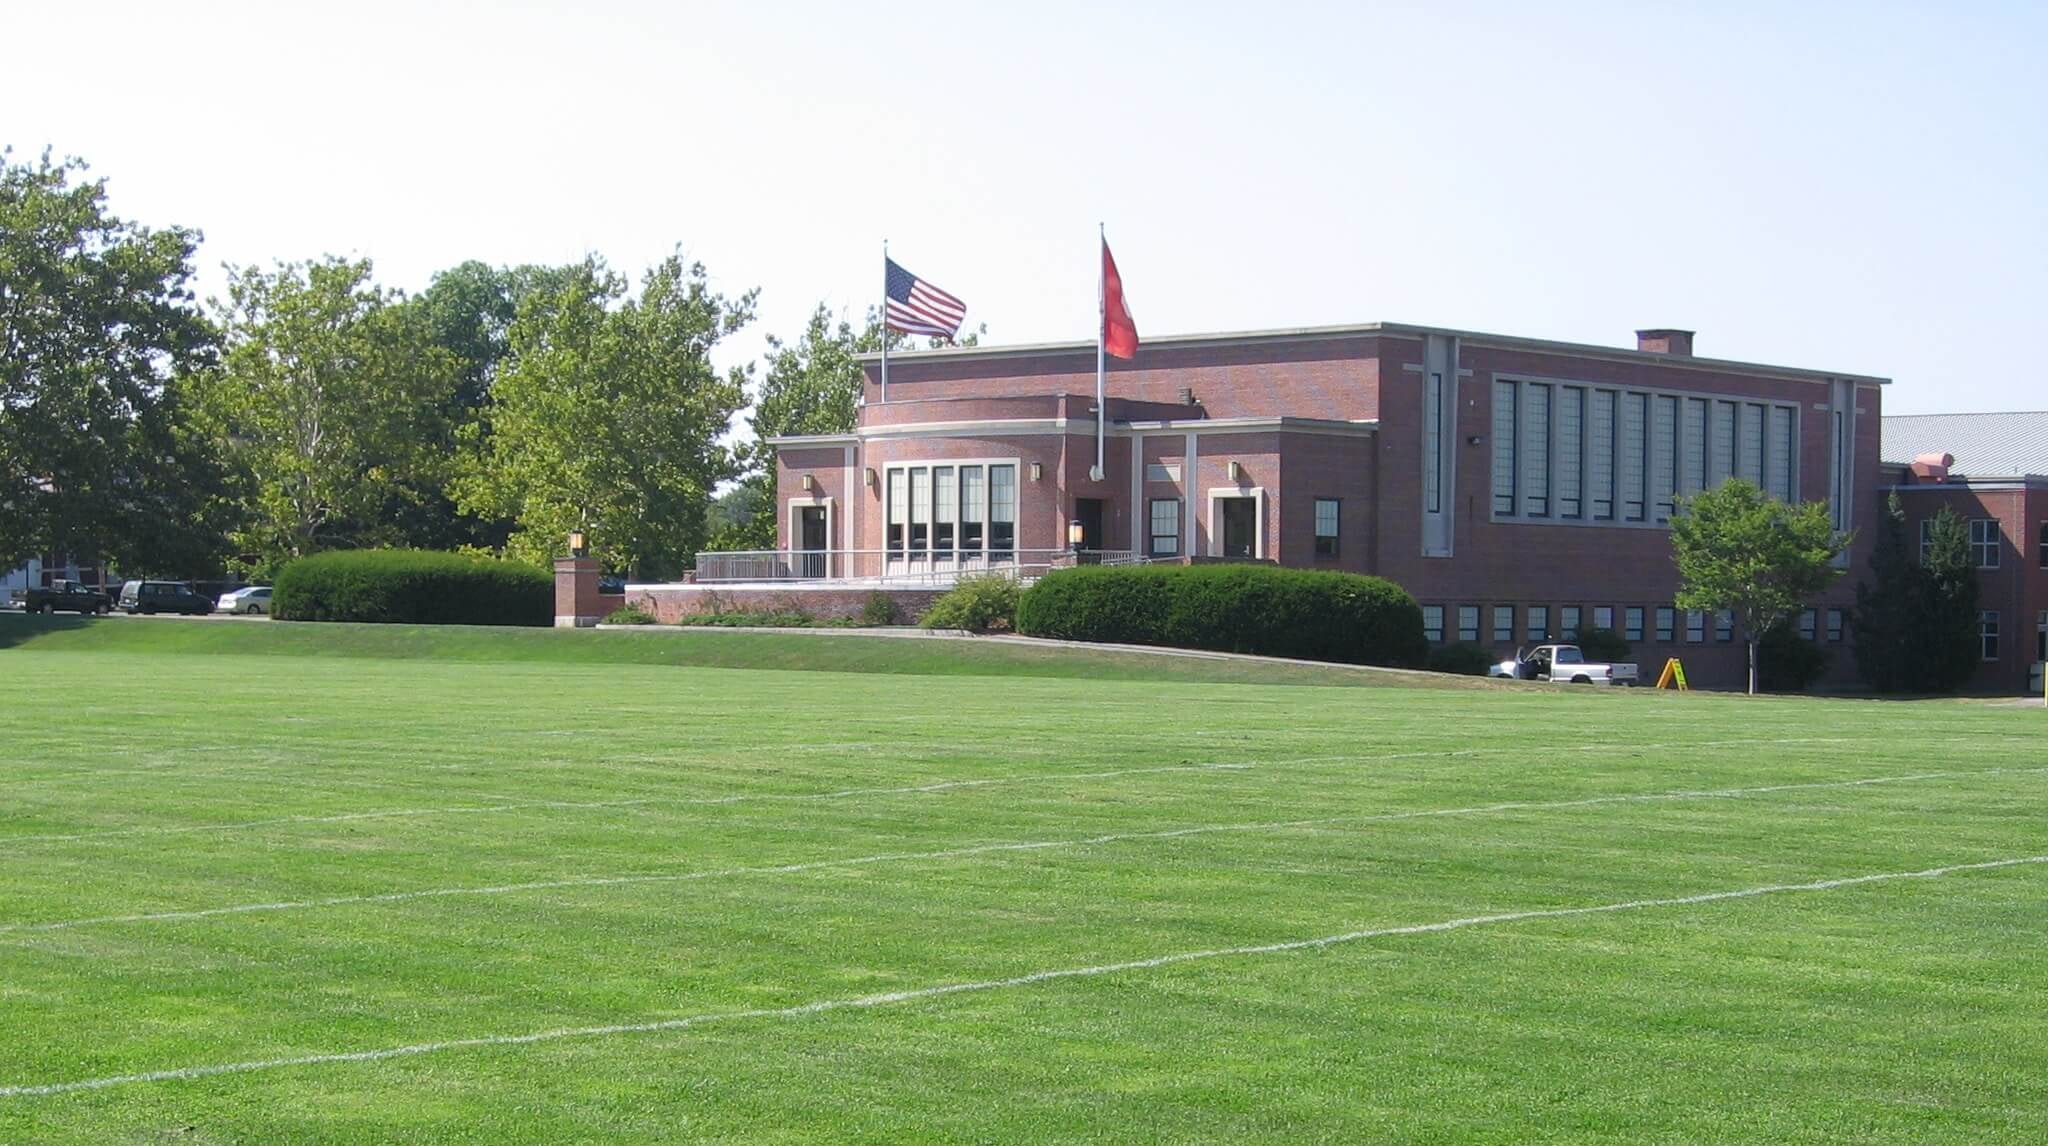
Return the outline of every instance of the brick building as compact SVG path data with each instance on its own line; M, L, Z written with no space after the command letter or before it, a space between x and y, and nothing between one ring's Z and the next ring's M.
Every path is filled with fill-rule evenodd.
M1979 575L1980 600L1979 635L1982 663L1976 682L1983 691L2041 693L2043 662L2048 662L2048 412L1895 416L1883 419L1884 489L1900 493L1909 539L1923 536L1930 520L1946 507L1967 523Z
M1131 362L1111 362L1098 474L1094 342L951 349L891 355L885 396L878 362L870 360L858 424L853 434L781 438L777 443L779 553L704 556L700 580L736 584L771 575L793 588L941 580L963 570L1057 564L1074 529L1101 560L1216 555L1377 574L1402 583L1423 605L1432 640L1475 642L1501 651L1597 625L1622 631L1649 672L1678 655L1696 683L1734 688L1744 677L1740 637L1726 618L1678 612L1667 528L1673 499L1741 474L1782 497L1829 502L1839 527L1855 529L1874 508L1880 483L1881 378L1695 357L1690 331L1642 330L1633 349L1593 346L1408 325L1372 325L1148 339ZM1837 653L1830 673L1844 680L1854 672L1846 643L1853 575L1820 598L1802 624ZM1849 556L1859 568L1870 552L1867 532Z

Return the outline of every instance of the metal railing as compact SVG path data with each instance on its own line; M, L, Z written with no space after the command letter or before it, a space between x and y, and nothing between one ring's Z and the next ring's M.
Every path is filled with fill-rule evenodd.
M695 582L716 584L821 581L898 584L950 584L962 576L993 574L1031 580L1054 568L1083 564L1121 565L1142 563L1147 559L1127 550L1016 549L1005 551L838 549L707 552L697 554Z

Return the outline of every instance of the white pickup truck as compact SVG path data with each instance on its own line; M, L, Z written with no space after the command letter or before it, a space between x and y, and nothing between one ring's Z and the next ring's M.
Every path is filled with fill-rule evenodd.
M1609 663L1588 662L1579 646L1570 644L1545 644L1526 652L1518 649L1515 658L1500 662L1489 671L1490 677L1570 683L1632 686L1637 683L1638 665L1631 663Z

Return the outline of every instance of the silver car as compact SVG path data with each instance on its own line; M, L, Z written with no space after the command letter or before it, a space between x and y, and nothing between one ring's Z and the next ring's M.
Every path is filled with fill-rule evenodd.
M216 612L255 615L267 615L270 611L272 588L268 586L247 586L221 596L216 604Z

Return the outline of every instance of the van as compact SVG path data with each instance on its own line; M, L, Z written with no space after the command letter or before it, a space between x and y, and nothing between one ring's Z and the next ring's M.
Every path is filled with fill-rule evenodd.
M128 581L123 584L117 603L118 608L129 614L179 613L193 615L205 615L213 612L214 602L198 593L188 583L168 581Z

